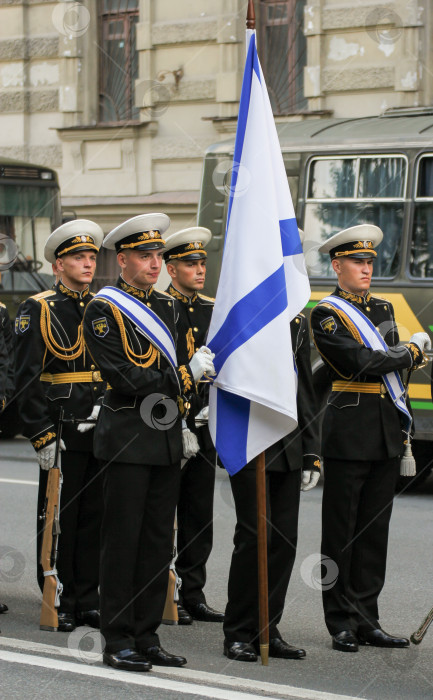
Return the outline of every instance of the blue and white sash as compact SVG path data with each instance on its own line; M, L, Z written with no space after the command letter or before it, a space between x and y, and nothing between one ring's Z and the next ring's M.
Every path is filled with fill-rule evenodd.
M349 302L339 297L333 296L327 296L318 303L325 303L344 312L356 327L359 332L365 346L373 350L380 350L387 352L389 348L380 334L367 316L355 307ZM406 405L405 396L405 390L399 374L396 370L382 376L383 381L386 386L389 393L396 408L404 414L408 432L412 422L412 418Z
M167 326L152 310L137 299L122 290L115 287L106 286L95 295L95 299L101 298L115 305L134 325L137 331L143 335L153 345L160 351L174 369L177 369L177 358L175 345L172 334Z

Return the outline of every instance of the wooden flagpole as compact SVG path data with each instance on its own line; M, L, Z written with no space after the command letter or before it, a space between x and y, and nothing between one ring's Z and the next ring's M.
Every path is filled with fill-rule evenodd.
M258 565L258 592L259 614L259 635L260 653L262 665L268 666L269 650L269 624L268 601L268 577L267 554L267 532L266 509L266 485L265 462L265 453L263 452L256 457L256 488L257 510L257 543ZM246 23L246 29L255 30L255 13L253 0L249 0L248 5Z
M268 601L268 577L267 554L267 532L266 509L266 485L265 462L265 452L263 452L256 457L256 487L257 509L257 543L258 565L258 591L259 613L259 635L260 653L262 664L268 666L269 650L269 624Z

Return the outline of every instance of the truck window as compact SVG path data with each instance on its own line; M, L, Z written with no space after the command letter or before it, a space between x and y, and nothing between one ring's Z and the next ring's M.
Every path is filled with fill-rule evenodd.
M433 154L427 154L420 159L418 163L416 193L412 231L409 270L411 276L418 278L433 278Z
M362 223L371 223L380 227L384 233L384 239L378 250L378 256L375 262L374 277L389 278L395 276L399 268L402 238L404 207L404 198L406 187L406 158L400 155L351 156L319 157L311 160L308 168L307 181L307 193L304 222L305 238L304 249L309 276L322 277L334 276L328 255L319 254L316 249L326 240L340 230Z

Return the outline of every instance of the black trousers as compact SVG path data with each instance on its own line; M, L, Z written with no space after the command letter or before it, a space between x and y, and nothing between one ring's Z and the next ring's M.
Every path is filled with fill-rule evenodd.
M104 508L101 535L101 630L106 646L106 651L111 653L128 648L142 649L159 644L159 638L156 631L161 622L167 591L169 566L172 554L172 543L174 520L180 480L180 463L164 466L154 466L113 462L106 465L103 484Z
M61 453L61 465L63 477L60 505L60 533L57 566L59 579L64 586L59 608L63 612L72 612L99 609L99 596L98 591L99 575L100 533L102 514L102 480L100 464L91 452L66 451ZM48 472L40 469L37 515L41 514L44 507ZM42 540L42 524L38 516L37 525L37 545L38 579L39 586L43 591L43 574L40 559Z
M330 559L322 560L323 569L322 590L325 621L331 635L349 629L355 632L360 628L378 628L378 597L383 587L385 578L389 526L400 459L396 458L379 461L349 461L324 458L324 486L322 508L322 556Z
M258 574L257 551L256 473L254 469L244 468L230 479L234 498L237 518L234 539L234 549L231 562L228 585L228 601L225 612L224 633L228 642L240 641L247 642L258 640ZM268 535L268 578L269 600L269 638L279 637L277 626L281 619L287 590L296 554L300 492L301 470L280 472L266 472Z
M214 450L200 452L194 457L188 460L181 473L180 491L177 512L178 529L177 542L178 555L176 563L176 570L182 580L182 584L180 592L182 601L186 603L193 602L206 602L203 590L206 580L206 563L212 550L213 536L213 512L216 454Z

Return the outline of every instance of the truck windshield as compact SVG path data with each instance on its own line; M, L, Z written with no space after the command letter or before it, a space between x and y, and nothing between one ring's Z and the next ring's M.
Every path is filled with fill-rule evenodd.
M44 259L43 252L45 242L54 227L58 224L60 213L60 198L58 186L51 186L8 184L1 184L0 189L0 267L1 280L0 288L13 291L40 289L30 273L42 274L47 284L51 287L52 275L51 265ZM7 239L11 240L15 243L7 246Z
M327 277L334 276L328 255L324 255L317 252L318 247L326 240L340 230L362 223L370 223L379 226L384 233L384 239L378 250L378 256L375 262L374 277L389 278L395 276L399 268L402 238L407 167L406 158L400 155L365 155L359 156L317 157L310 161L307 179L307 192L304 223L305 236L304 249L309 275L313 277Z

